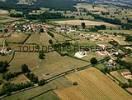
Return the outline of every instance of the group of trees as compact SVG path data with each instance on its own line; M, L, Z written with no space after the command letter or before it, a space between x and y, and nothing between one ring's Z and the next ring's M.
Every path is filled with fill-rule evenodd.
M120 59L120 58L115 61L122 66L123 66L127 69L129 69L132 73L132 66L131 68L132 64L132 63L121 60Z
M93 59L92 57L90 61L92 65L96 65L98 62L98 61L94 56Z
M7 61L0 61L0 73L5 73L3 72L7 71L7 67L9 67L9 65Z
M21 12L13 10L11 10L9 15L11 16L9 17L24 17L24 14Z
M125 40L129 42L132 41L132 35L127 35Z
M26 19L33 20L39 20L45 22L47 18L48 19L57 19L64 18L66 17L62 15L64 14L58 12L54 13L56 12L52 13L47 11L48 12L45 12L41 14L27 14L25 15Z
M43 50L39 51L39 59L45 59L45 55Z
M0 95L4 95L5 94L10 95L12 91L13 92L19 90L21 90L32 86L34 85L30 82L17 84L12 83L8 82L9 83L5 83L2 87L1 92L0 90Z
M39 82L38 77L34 74L30 72L29 72L25 74L26 76L30 81L34 83L38 83Z
M52 37L53 38L54 38L54 34L52 32L48 31L47 30L48 35Z
M3 74L3 79L7 80L7 81L21 74L21 72L16 72L12 73L11 72Z
M94 26L94 28L90 28L89 30L93 32L97 32L99 30L106 30L106 26L105 25L101 25L99 26Z

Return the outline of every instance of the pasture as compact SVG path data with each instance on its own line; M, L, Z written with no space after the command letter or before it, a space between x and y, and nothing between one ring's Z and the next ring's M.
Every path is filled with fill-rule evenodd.
M40 60L37 67L32 71L40 78L45 78L52 77L52 76L68 70L74 68L81 67L87 65L87 62L86 62L72 58L67 56L62 56L64 57L60 56L57 52L49 52L48 54L47 52L44 60Z
M128 81L128 80L123 77L119 71L114 71L110 72L111 75L120 82L124 84L129 82Z

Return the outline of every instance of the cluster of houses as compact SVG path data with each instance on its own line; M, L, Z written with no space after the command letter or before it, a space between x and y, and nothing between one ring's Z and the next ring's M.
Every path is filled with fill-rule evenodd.
M15 32L40 32L41 29L45 30L46 26L45 24L41 24L31 23L25 23L23 24L13 23L11 24L6 26L5 29L9 30L8 31L8 33ZM3 29L3 31L4 31L4 30Z
M132 73L129 71L125 71L121 73L122 76L127 79L131 79L132 81Z

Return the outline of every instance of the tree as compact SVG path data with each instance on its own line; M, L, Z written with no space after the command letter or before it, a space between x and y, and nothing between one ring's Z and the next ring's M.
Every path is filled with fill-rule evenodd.
M6 71L8 66L9 66L8 62L6 61L2 62L4 61L0 61L0 73L4 73Z
M46 81L47 80L43 79L39 81L38 84L40 86L44 85L45 83L46 85Z
M53 42L50 38L49 43L52 44L53 44Z
M25 73L30 72L30 71L27 65L25 64L24 63L21 67L22 72Z
M8 33L8 29L6 27L4 30L5 33Z
M86 27L85 22L82 22L81 25L84 30Z
M44 29L42 27L40 30L40 33L44 32Z
M94 57L93 58L92 57L90 61L92 65L94 65L98 63L97 59Z
M45 55L43 51L39 51L39 57L40 59L44 59L45 57Z

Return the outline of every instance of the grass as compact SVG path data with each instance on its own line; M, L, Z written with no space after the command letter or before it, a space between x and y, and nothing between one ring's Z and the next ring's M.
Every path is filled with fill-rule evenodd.
M111 74L111 75L118 80L120 80L118 81L124 84L129 82L118 72L120 71L113 71L109 73Z
M20 71L21 71L21 65L23 64L27 64L32 71L35 67L36 69L36 67L38 63L38 54L36 53L30 53L26 52L28 53L20 52L16 52L14 58L10 64L9 71L13 72Z
M35 100L59 100L59 99L55 93L53 92L50 92L46 93L37 97L38 98L32 99Z
M26 76L22 74L23 75L20 75L17 77L11 80L11 83L15 83L16 84L21 83L25 83L29 81L26 77Z
M32 100L60 100L54 91L50 89L55 89L57 88L62 89L68 87L72 85L65 77L61 77L63 78L57 79L43 86L38 87L31 89L28 90L23 92L20 92L16 94L9 96L3 99L6 100L27 100L32 98ZM48 91L49 90L51 91Z
M12 35L6 38L7 42L13 43L11 42L19 43L23 42L27 37L29 35L27 35L23 33L12 33L14 34L10 34Z
M45 46L48 45L49 45L49 40L52 38L46 33L40 33L42 34L37 33L33 33L30 38L25 42L28 43L34 43Z
M67 25L81 25L82 22L85 22L86 26L92 26L99 25L103 25L115 27L117 26L109 23L103 22L94 21L86 20L67 20L65 21L54 21L55 23Z
M79 67L87 65L87 62L82 61L66 56L63 57L61 56L56 52L49 52L51 53L47 53L45 59L40 61L38 65L33 71L38 77L39 75L39 78L47 78L57 74L73 68ZM48 74L50 75L45 75Z
M55 91L58 96L63 100L75 100L73 99L80 100L118 100L116 99L123 100L130 100L132 96L130 95L116 84L106 76L96 69L94 68L89 68L89 69L79 72L69 75L66 77L70 80L68 81L76 82L79 84L76 86L68 87L70 88L60 89Z

